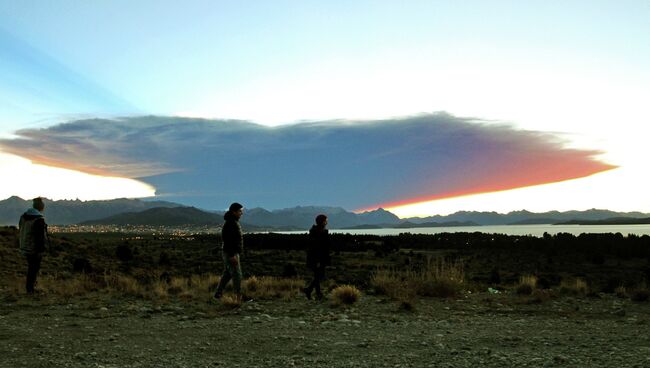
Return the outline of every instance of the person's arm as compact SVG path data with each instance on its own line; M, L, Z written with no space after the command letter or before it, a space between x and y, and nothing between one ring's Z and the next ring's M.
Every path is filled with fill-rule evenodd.
M39 218L35 220L33 227L35 246L35 251L38 253L44 252L46 249L46 239L47 241L46 232L46 227L45 222L43 218Z
M234 244L238 242L237 236L237 232L234 227L231 223L225 223L222 228L222 240L224 245L223 247L223 251L228 258L230 263L233 267L237 267L238 261L236 255L237 250L239 246L236 244Z

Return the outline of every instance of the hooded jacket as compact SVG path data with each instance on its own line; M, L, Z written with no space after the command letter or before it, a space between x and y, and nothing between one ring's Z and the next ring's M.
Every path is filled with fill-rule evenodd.
M43 253L48 245L47 226L43 216L38 210L31 208L20 217L19 224L19 237L20 251L23 256L26 256Z
M223 251L227 256L231 257L237 254L241 254L243 251L243 233L237 217L230 211L227 211L224 216L225 223L222 227L222 231Z
M330 265L331 261L330 252L330 241L328 231L327 229L313 225L309 232L309 245L307 251L307 266L310 268L315 268L319 262L322 266Z

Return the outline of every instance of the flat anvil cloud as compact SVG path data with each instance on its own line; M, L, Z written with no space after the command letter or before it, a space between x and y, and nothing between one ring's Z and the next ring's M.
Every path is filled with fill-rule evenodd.
M537 132L517 130L511 127L437 113L411 117L371 121L328 121L269 127L243 121L198 119L150 116L118 119L98 119L73 121L43 129L25 129L17 132L18 139L0 141L0 149L40 163L92 172L138 178L155 186L158 195L206 208L223 208L235 200L250 205L277 208L308 204L338 205L348 208L368 208L510 189L583 177L614 168L594 158L601 152L563 148L563 142L553 135Z

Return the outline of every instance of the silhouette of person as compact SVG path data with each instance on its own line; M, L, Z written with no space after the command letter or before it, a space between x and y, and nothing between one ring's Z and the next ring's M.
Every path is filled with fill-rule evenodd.
M243 235L239 220L243 214L243 206L235 202L230 205L229 209L224 216L225 223L222 227L222 239L223 245L222 250L222 254L224 265L224 270L214 296L215 299L220 299L224 289L229 281L232 279L235 293L238 300L241 300L241 286L242 274L240 260L240 256L243 251Z
M49 249L49 242L47 232L47 226L43 214L45 207L44 198L38 197L33 199L33 203L32 208L28 209L20 218L19 223L19 247L21 254L25 257L27 262L26 291L29 295L36 292L35 287L37 276L41 266L42 256L47 247Z
M313 276L312 280L309 284L303 291L308 299L311 299L311 292L315 291L317 299L322 299L323 295L321 289L321 282L324 278L325 274L325 267L331 264L330 249L330 240L327 228L328 220L326 215L320 213L315 220L316 224L312 226L309 232L309 243L307 251L307 267L313 272Z

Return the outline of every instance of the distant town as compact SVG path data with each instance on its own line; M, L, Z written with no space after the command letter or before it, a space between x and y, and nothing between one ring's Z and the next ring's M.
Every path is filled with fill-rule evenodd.
M52 225L47 228L52 233L116 233L158 235L170 235L176 237L185 237L200 234L215 234L220 233L222 227L216 226L161 226L139 225Z

